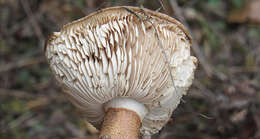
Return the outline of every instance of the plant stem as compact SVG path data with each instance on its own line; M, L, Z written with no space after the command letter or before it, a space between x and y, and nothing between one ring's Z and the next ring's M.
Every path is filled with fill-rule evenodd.
M109 108L106 114L102 127L100 134L99 139L138 139L139 135L139 130L141 125L141 121L137 113L133 111L123 108Z

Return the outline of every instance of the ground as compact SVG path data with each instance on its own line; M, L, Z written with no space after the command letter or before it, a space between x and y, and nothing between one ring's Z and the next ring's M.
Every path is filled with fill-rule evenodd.
M0 139L29 139L33 138L42 139L80 139L84 138L91 139L97 138L97 134L88 127L75 109L64 96L59 86L52 75L49 69L43 53L43 44L49 33L59 30L66 23L85 16L94 11L107 7L122 5L138 6L160 11L176 18L184 24L192 34L193 39L192 54L199 58L199 63L194 82L187 95L173 114L171 119L159 134L153 135L154 139L225 139L260 139L260 70L260 26L259 9L254 7L260 6L259 0L244 1L240 0L231 0L227 1L217 0L170 0L124 0L120 1L110 0L62 0L58 1L50 0L0 0Z

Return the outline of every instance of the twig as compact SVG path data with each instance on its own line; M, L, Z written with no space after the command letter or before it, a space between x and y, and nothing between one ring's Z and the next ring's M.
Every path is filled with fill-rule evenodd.
M184 24L186 28L188 27L184 17L182 11L178 5L177 1L175 0L170 0L169 3L170 1L170 6L171 6L174 12L174 16L177 16L175 17L179 19L177 20L179 20L183 23L181 24Z
M168 15L173 15L173 10L167 5L169 5L168 2L169 4L168 0L158 0L163 10L161 11L164 13Z
M208 116L199 112L198 113L195 109L194 111L194 108L189 102L188 105L184 105L184 106L186 109L188 113L195 115L195 117L193 117L194 121L199 121L198 116L199 116L206 119L211 120L216 118L209 116Z
M198 115L206 119L211 120L216 118L212 117L211 117L201 113L197 113Z
M134 15L142 21L145 22L145 21L151 24L155 32L156 37L159 44L160 49L161 49L163 54L165 58L165 61L167 65L168 70L170 74L170 77L172 81L173 86L176 91L178 91L175 85L174 79L172 74L170 65L169 58L165 51L163 47L163 45L160 39L159 34L155 26L151 20L148 18L150 17L148 13L143 9L143 7L140 8L145 15L146 17L144 18L138 15L136 14L138 13L136 13L130 9L126 7L122 7L124 8L129 12Z
M38 39L40 42L40 46L42 46L42 48L45 40L45 38L41 30L40 26L35 18L31 9L29 5L28 0L20 0L20 1L25 12L29 19L29 21L32 26L35 33L38 38Z
M199 49L197 41L195 41L193 42L193 46L192 48L199 60L202 64L202 66L204 69L207 75L210 76L212 75L212 71L213 71L209 65L205 60L204 56L200 53L200 49ZM177 2L175 1L177 0L170 0L171 5L174 10L174 13L177 17L184 25L188 30L190 30L188 25L185 20L183 15L182 12L178 6ZM189 103L188 105L188 109L192 112L190 113L195 113L195 114L207 119L213 119L213 117L206 116L205 114L199 113L194 111L192 106ZM214 94L212 93L208 95L206 93L205 96L206 96L213 100L214 100L213 98ZM163 0L158 0L162 3L160 4L163 4L162 1ZM181 101L185 102L184 100ZM192 35L191 32L190 34Z
M202 84L198 81L196 80L193 82L194 86L195 86L199 89L201 94L206 97L206 100L208 100L212 103L214 104L217 100L216 101L216 96L212 91L207 88Z
M0 88L0 95L1 97L6 96L8 96L20 98L33 98L37 96L33 95L32 94L32 93L27 92L19 90L10 89Z
M234 66L229 68L230 73L234 74L235 73L256 73L260 71L260 68L256 67L252 67L248 68L244 67L236 67Z
M193 46L191 47L193 51L197 57L202 66L203 70L206 72L207 76L211 77L213 73L213 70L208 62L207 62L205 57L200 51L199 45L197 41L195 40L193 40ZM190 32L190 28L187 23L185 19L184 18L182 11L179 7L177 2L175 1L177 0L170 0L170 5L174 11L174 15L181 21L190 33L191 37L192 36L194 35Z
M165 2L163 0L159 0L161 6L163 10L163 12L164 10L166 14L169 14L167 8L166 10ZM160 9L161 9L161 8L160 7Z
M15 69L24 67L32 65L37 64L44 62L44 57L40 57L38 58L26 59L22 59L22 60L11 63L5 64L0 65L0 73L3 72L4 72Z
M29 112L27 112L25 113L13 121L8 124L7 129L4 129L4 131L8 130L9 129L15 128L19 126L24 122L33 116L33 113Z

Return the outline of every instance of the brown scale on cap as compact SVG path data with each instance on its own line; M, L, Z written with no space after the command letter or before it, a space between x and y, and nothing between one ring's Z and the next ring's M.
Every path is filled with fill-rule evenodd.
M123 134L119 127L123 124L118 124L107 123L105 119L110 119L121 121L118 119L133 119L133 127L138 130L130 133L130 135L139 135L138 131L143 135L151 135L159 131L168 121L173 111L179 103L181 98L185 94L192 82L197 63L197 59L190 55L191 40L189 34L179 22L172 18L166 15L146 9L142 9L134 7L112 7L97 12L64 26L60 32L56 32L51 35L46 42L45 49L45 53L51 69L59 83L65 88L64 90L70 101L80 109L85 118L99 128L102 122L110 127L117 126L116 130L109 130L103 124L102 133L106 131L114 135L117 130L116 135ZM129 110L116 112L122 116L111 117L111 113L115 113L115 110ZM175 87L172 83L171 74L173 78ZM138 121L133 117L139 117ZM168 58L166 63L165 55ZM125 123L123 121L118 123Z

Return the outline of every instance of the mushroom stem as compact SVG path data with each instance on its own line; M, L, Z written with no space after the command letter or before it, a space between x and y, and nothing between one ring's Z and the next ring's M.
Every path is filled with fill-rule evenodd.
M99 139L138 139L140 126L141 126L141 120L137 113L131 110L130 110L123 108L109 108L107 111L102 127L99 137Z

